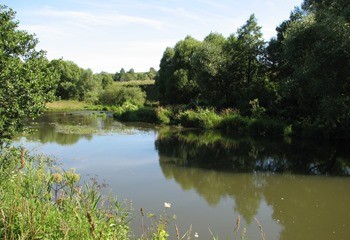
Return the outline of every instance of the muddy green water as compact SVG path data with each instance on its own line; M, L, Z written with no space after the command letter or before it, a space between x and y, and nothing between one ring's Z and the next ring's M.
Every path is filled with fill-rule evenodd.
M213 131L186 130L172 127L164 127L136 124L125 124L115 121L108 115L99 115L94 112L72 112L68 113L50 112L27 125L37 130L30 135L19 137L17 142L34 152L55 156L64 168L76 168L86 179L97 176L101 181L105 181L119 199L129 199L134 209L132 227L136 235L140 235L142 230L139 209L158 214L176 215L179 228L182 234L192 226L192 240L197 232L200 239L212 239L208 228L222 239L233 239L237 218L240 218L240 232L245 227L247 239L261 239L259 227L254 218L260 222L267 239L300 240L321 239L350 239L350 159L350 149L347 142L333 143L306 142L301 140L281 139L277 140L244 138ZM173 206L165 212L164 202L170 202ZM174 222L170 222L170 230L173 235Z

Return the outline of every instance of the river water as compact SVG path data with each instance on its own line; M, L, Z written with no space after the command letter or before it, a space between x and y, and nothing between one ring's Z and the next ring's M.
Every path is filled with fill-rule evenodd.
M87 111L79 112L49 112L27 125L35 131L30 134L19 137L17 142L33 152L53 156L65 169L74 168L86 179L96 178L105 183L121 201L125 199L132 202L132 227L136 236L140 236L142 229L140 207L146 213L150 212L159 215L176 216L176 220L170 221L169 230L173 235L175 222L182 233L192 228L192 240L197 233L199 239L212 239L210 231L221 239L235 239L245 233L247 239L261 239L260 224L267 239L300 240L321 239L349 239L350 233L350 157L350 149L347 142L329 143L288 139L254 139L247 137L235 137L231 134L214 131L204 131L139 124L121 123L116 121L108 114ZM171 203L171 208L165 209L164 202ZM238 218L240 229L234 233ZM145 225L150 226L150 220L145 219ZM172 235L171 239L177 238Z

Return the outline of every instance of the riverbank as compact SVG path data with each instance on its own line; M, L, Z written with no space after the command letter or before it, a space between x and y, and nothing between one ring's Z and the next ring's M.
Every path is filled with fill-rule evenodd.
M184 105L168 106L164 107L160 106L137 106L127 103L122 106L112 106L94 105L83 102L68 100L70 101L59 101L46 104L48 111L90 110L105 110L113 112L114 118L120 121L131 122L142 122L155 124L174 125L193 128L212 129L220 129L240 135L284 137L294 136L295 137L319 139L329 140L334 139L350 139L350 129L345 126L329 126L311 122L298 122L288 123L278 119L274 119L263 114L259 116L253 116L249 117L241 115L233 109L225 109L218 112L211 108L191 107Z
M116 199L111 197L102 197L98 184L93 182L85 185L80 184L80 175L73 169L66 171L58 167L50 158L43 156L31 156L22 149L10 147L2 149L0 160L0 178L1 182L0 189L1 202L0 211L1 215L0 226L0 239L97 239L129 239L130 228L127 223L129 219L128 213Z

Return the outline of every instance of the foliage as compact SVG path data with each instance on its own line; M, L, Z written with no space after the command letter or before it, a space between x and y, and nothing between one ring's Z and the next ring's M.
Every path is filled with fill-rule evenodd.
M257 117L261 117L265 114L266 110L265 108L260 106L259 101L260 100L256 98L256 99L249 101L249 103L251 106L251 113L252 117L257 118Z
M289 123L300 129L310 128L310 132L323 132L322 136L329 138L349 138L350 112L349 98L350 90L350 48L350 5L348 1L338 0L334 1L326 0L319 1L313 0L305 0L300 8L295 8L288 19L284 21L276 28L277 36L269 41L268 46L263 40L261 30L254 15L251 15L245 24L227 38L217 33L211 33L202 41L198 41L189 36L179 42L172 48L166 48L160 63L159 75L156 79L159 99L161 104L189 104L192 108L197 106L206 107L210 106L218 110L225 108L235 108L244 116L260 119L264 118ZM255 122L252 126L264 125L269 127L270 121L259 122ZM227 118L227 121L238 121L238 117Z
M138 81L154 80L157 75L157 72L152 66L148 72L135 72L135 71L132 67L127 73L124 69L123 67L120 71L121 72L116 72L113 77L114 81L124 82L133 81Z
M134 105L140 106L144 104L145 100L145 93L138 87L125 87L117 85L114 84L100 93L98 103L101 104L111 106L120 106L127 102L128 102Z
M161 60L159 74L156 81L159 91L159 100L164 103L171 104L187 104L192 102L192 100L197 98L198 94L198 84L194 78L195 70L191 67L194 55L197 49L200 45L200 42L188 35L184 40L179 41L174 48L167 48L165 51Z
M218 126L221 120L221 117L211 109L198 108L195 110L187 110L179 113L176 117L177 120L182 126L187 127L208 128L214 128Z
M125 104L115 109L114 110L114 114L113 116L117 119L121 121L134 122L144 122L149 123L166 124L170 124L173 114L171 110L166 108L159 107L155 108L151 107L140 107L130 104Z
M15 19L15 12L0 4L0 99L0 142L5 138L11 138L17 131L21 130L21 119L25 117L36 117L44 110L46 102L52 100L54 96L53 93L57 76L46 58L44 50L37 51L36 48L38 41L34 36L26 32L18 29L18 23Z

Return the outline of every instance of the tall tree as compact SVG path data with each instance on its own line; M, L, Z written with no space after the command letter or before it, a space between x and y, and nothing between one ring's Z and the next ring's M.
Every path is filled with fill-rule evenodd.
M83 69L81 69L78 65L71 61L67 61L60 59L57 60L53 60L52 59L51 64L56 70L59 73L60 77L56 91L56 96L60 97L62 99L74 99L78 100L80 97L79 85L83 74Z
M265 52L265 43L262 37L261 28L257 23L255 16L251 15L244 25L238 29L236 34L232 34L227 40L224 48L227 60L225 68L225 72L223 75L225 87L226 85L227 100L226 105L240 109L242 113L249 113L250 106L249 102L254 99L258 98L263 105L268 105L272 101L270 96L273 96L273 88L269 83L266 77Z
M155 83L158 90L158 96L159 100L163 103L167 103L168 98L167 89L168 82L169 82L173 81L171 80L174 70L174 58L175 52L173 48L167 47L164 52L160 62L160 64L159 74L156 78Z
M25 117L36 117L44 110L46 102L52 100L54 96L55 83L57 78L45 55L45 51L37 51L36 48L38 41L33 35L27 33L26 31L18 30L18 21L15 20L15 11L0 4L0 142L5 138L11 138L15 133L21 129L21 120Z
M258 77L259 72L263 66L261 63L264 57L264 47L265 43L262 37L261 27L257 25L257 21L253 13L242 27L238 29L237 34L237 42L241 55L241 62L243 63L242 68L243 72L242 73L242 77L241 81L249 83L254 80Z
M210 33L204 40L195 53L193 59L192 67L195 71L195 79L199 86L201 95L200 99L202 103L209 105L218 106L223 105L226 101L226 87L223 81L223 69L227 60L224 54L223 49L227 40L220 34L214 33Z
M149 70L149 72L147 74L148 78L151 79L155 79L155 78L157 74L157 70L156 72L155 68L151 67Z
M201 42L188 35L185 39L178 42L173 49L167 48L163 55L160 66L162 68L164 65L164 70L160 70L159 73L158 85L160 86L160 90L164 85L165 94L161 93L161 96L164 103L168 103L172 104L176 103L187 104L191 102L198 97L198 85L194 78L195 71L192 67L193 57L199 46Z
M342 0L305 0L302 6L302 10L297 9L292 12L290 19L283 22L277 29L277 39L270 42L268 49L269 59L272 66L273 80L279 83L280 106L279 115L293 122L297 121L307 125L312 124L327 130L323 132L329 136L333 134L339 136L345 136L350 133L350 44L350 2Z

